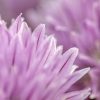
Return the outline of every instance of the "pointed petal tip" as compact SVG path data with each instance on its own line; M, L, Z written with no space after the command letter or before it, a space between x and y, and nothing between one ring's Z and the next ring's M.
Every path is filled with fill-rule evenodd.
M90 71L90 67L86 68L85 68L88 73Z
M22 13L20 13L20 16L22 16Z
M22 16L22 13L21 13L17 16L20 17Z
M91 92L91 88L90 87L86 89L88 90L86 91Z
M87 89L86 87L83 91L91 93L91 88L89 86Z
M90 68L85 68L81 70L84 76L86 74L90 71Z
M20 13L18 17L17 17L15 21L18 21L22 23L24 21L24 17L22 15L24 14Z
M43 27L45 27L45 24L39 24Z
M77 56L79 51L79 49L75 47L71 47L73 48L68 49Z
M56 43L56 40L53 35L51 35L48 37L48 41L49 39L52 43Z
M16 19L22 19L22 13L20 13Z
M45 34L45 24L40 24L34 29L33 33L36 34L42 34L40 33Z
M73 51L78 52L80 50L76 47L71 48Z
M91 88L86 88L88 89L82 90L84 91L83 96L85 98L87 98L91 93Z
M36 27L39 27L45 29L45 24L40 24Z

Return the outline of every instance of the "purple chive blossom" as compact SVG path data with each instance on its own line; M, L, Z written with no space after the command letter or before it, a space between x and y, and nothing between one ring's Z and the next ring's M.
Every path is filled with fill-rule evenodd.
M48 28L48 29L51 33L55 33L56 38L58 39L58 43L64 46L64 50L68 49L70 47L74 46L78 47L80 51L78 63L80 66L85 67L89 66L92 68L88 77L87 76L88 84L88 85L92 86L92 94L89 99L93 99L100 100L100 77L99 79L100 73L100 0L79 0L75 1L71 0L59 0L60 3L55 8L57 9L54 9L49 12L49 16L47 16ZM85 81L81 83L85 83L86 85L86 81ZM59 10L59 14L58 12ZM89 76L89 80L88 78Z
M90 89L87 89L79 91L70 91L70 89L75 82L77 81L89 71L89 67L81 70L75 71L77 67L76 65L72 65L78 53L78 49L76 48L72 48L66 52L62 54L62 46L56 46L56 41L54 37L52 35L50 36L45 35L45 26L41 24L32 33L30 29L20 16L18 16L18 17L12 24L9 28L7 28L5 23L1 19L0 24L0 100L67 100L85 100L90 93L89 94Z

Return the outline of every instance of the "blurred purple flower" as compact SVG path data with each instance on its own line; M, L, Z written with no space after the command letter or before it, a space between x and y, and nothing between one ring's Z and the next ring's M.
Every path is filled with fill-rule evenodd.
M78 47L80 51L78 63L80 66L85 67L89 66L92 68L90 72L90 76L88 76L90 79L87 78L86 80L92 80L88 83L90 84L91 82L93 95L91 95L91 98L95 98L98 100L100 100L100 80L98 76L100 75L100 0L79 0L75 1L71 0L59 0L59 4L49 12L49 15L47 16L48 28L49 32L54 33L55 33L56 38L58 39L58 43L64 46L64 50L69 49L67 48L75 46ZM59 10L59 14L58 12Z
M34 12L37 12L39 8L40 10L43 3L45 6L45 1L47 0L0 0L0 16L4 18L6 21L10 23L10 21L12 18L16 18L16 16L17 16L21 13L23 13L24 16L26 12L31 9L34 9Z
M56 5L57 3L57 1L55 0L42 0L40 8L36 10L32 9L31 9L27 11L26 10L25 17L26 17L28 22L33 29L38 25L41 23L46 23L46 21L45 17L47 14L49 10L49 9L46 8L52 8L53 6L51 5Z
M72 43L68 45L67 42L66 44L67 39L74 42L73 39L72 35L71 37L70 34L70 33L74 34L74 33L78 32L76 33L81 33L81 29L83 24L86 19L96 20L94 18L94 10L93 8L94 0L77 0L77 2L72 0L68 1L70 0L57 0L59 1L57 5L55 6L57 7L53 7L48 11L49 13L46 17L48 25L49 25L49 30L52 34L52 30L53 31L58 39L58 42L61 44L63 44L65 49L68 49L70 45L72 48L73 46L73 44ZM59 12L59 13L57 12L58 10ZM60 33L60 37L59 35ZM66 38L65 36L66 34ZM69 38L70 36L70 40Z
M86 89L82 91L69 91L74 83L77 81L89 71L89 67L82 70L76 71L77 66L73 65L73 63L78 53L78 49L76 48L72 48L63 54L62 53L62 46L60 46L56 47L56 42L55 38L51 35L52 36L46 36L45 33L45 26L41 24L35 29L33 33L32 33L30 29L20 16L17 19L11 23L13 24L8 28L6 27L5 22L1 20L0 23L0 74L0 100L63 100L61 99L66 100L64 99L71 100L84 100L90 93L89 94L90 89Z

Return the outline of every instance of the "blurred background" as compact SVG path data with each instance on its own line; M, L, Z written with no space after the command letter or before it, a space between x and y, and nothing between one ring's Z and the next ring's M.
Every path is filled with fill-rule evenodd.
M16 18L20 13L24 14L22 15L28 23L32 25L32 27L35 26L37 26L37 24L43 22L44 15L43 13L47 11L47 8L51 9L51 5L54 4L55 0L0 0L0 14L1 18L3 18L8 24L10 23L12 18Z

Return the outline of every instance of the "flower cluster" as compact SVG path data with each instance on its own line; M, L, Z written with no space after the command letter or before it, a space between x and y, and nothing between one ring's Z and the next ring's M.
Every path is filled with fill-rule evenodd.
M77 67L76 65L73 65L74 61L75 60L78 53L78 49L76 48L72 48L67 51L64 53L62 53L62 46L56 46L56 40L52 35L48 36L45 33L45 26L42 24L40 25L32 32L26 23L21 16L18 16L16 20L13 21L11 26L7 29L5 22L2 20L0 20L0 100L67 100L82 100L86 99L89 95L90 93L90 89L87 89L79 91L72 91L70 90L73 84L86 74L89 70L89 68L87 68L80 70L75 71Z

